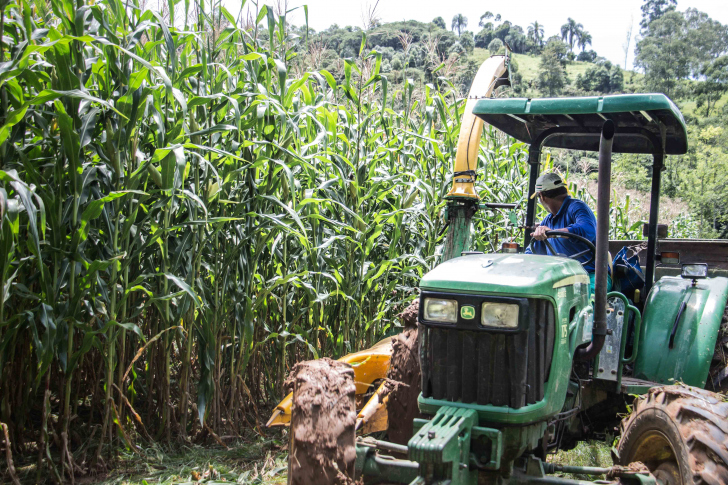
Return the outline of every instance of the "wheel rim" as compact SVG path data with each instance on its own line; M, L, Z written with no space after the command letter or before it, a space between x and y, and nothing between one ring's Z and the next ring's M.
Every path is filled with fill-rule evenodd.
M682 479L676 454L668 439L663 433L658 430L652 430L643 434L633 448L629 461L634 462L638 461L644 463L657 479L664 485L683 485Z

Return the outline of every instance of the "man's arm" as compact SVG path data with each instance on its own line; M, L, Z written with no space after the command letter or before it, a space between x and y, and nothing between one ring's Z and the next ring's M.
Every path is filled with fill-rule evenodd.
M585 238L590 241L594 241L596 237L596 220L592 211L586 204L579 200L580 203L574 204L573 203L570 211L574 222L563 229L563 230Z

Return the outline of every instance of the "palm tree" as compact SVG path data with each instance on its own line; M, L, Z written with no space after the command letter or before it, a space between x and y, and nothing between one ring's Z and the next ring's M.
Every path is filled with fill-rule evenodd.
M451 27L453 31L458 30L458 36L460 36L463 30L467 27L468 21L467 17L466 17L461 14L458 14L453 17Z
M583 26L581 23L577 23L574 19L568 17L567 23L561 26L561 34L562 40L567 41L570 47L570 51L572 51L575 43L583 31Z
M493 13L489 11L487 11L480 17L479 26L484 28L487 22L486 21L494 17Z
M592 38L591 34L585 31L582 31L578 38L577 43L578 47L581 48L582 52L584 51L587 45L592 45Z
M533 40L538 46L543 47L544 29L543 25L538 22L539 21L535 21L528 26L528 38Z

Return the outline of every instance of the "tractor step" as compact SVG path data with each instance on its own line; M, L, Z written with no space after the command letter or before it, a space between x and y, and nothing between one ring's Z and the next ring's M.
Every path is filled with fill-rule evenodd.
M622 377L621 382L621 389L623 394L634 394L638 395L645 394L649 391L650 388L658 386L664 386L665 384L629 377Z

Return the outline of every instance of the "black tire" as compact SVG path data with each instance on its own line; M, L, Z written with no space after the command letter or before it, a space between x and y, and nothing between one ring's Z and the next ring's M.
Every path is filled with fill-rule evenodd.
M728 483L728 405L723 396L702 389L680 385L653 388L645 395L635 399L632 413L621 422L621 436L618 447L620 465L628 465L634 462L643 462L654 475L666 485L719 485Z

